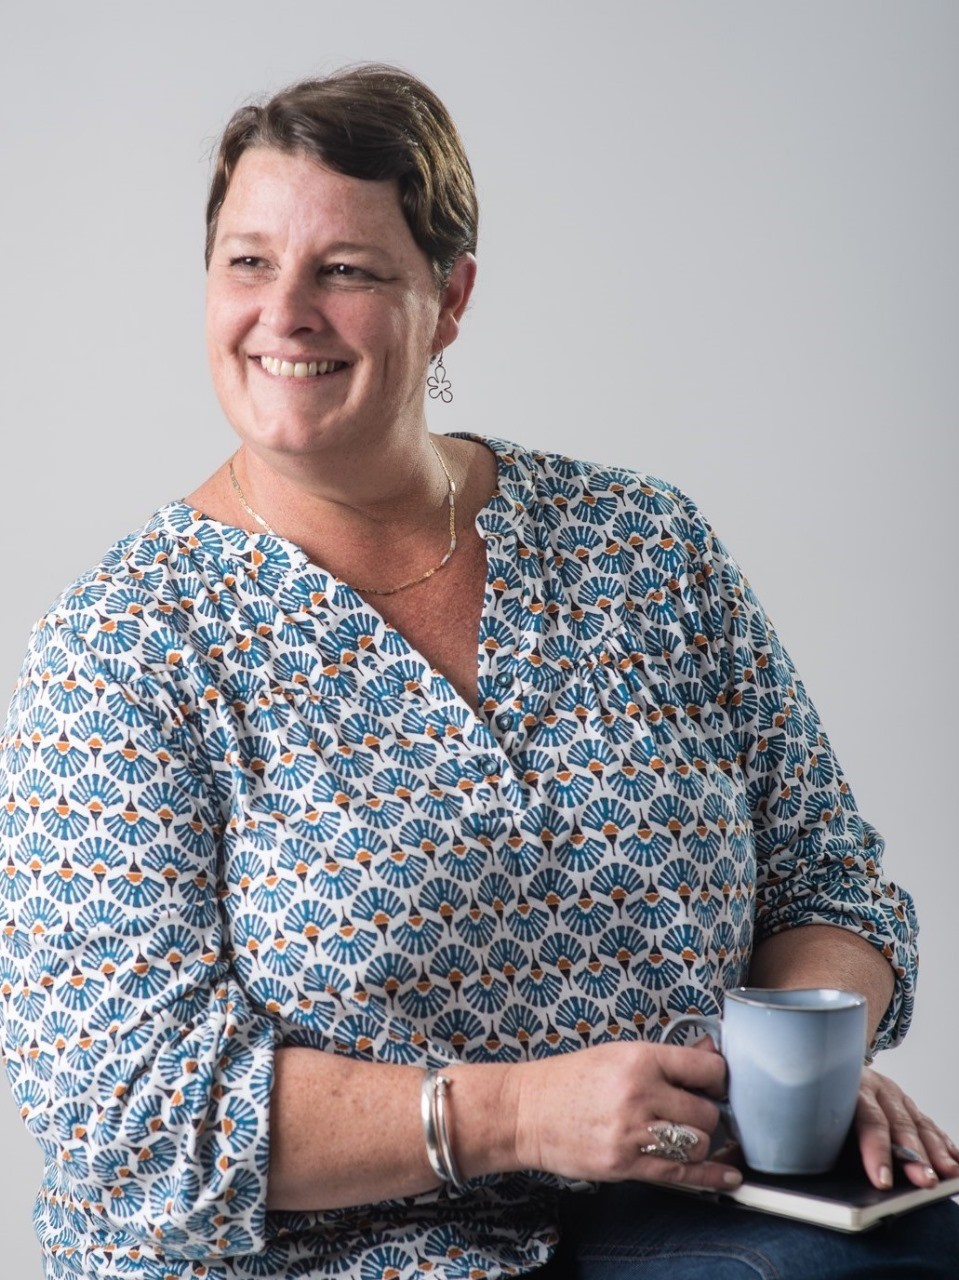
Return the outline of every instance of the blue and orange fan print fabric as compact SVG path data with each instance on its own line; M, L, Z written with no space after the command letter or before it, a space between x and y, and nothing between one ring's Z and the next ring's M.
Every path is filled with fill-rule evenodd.
M557 1180L533 1173L358 1209L310 1213L266 1212L270 1092L275 1049L293 1043L373 1061L418 1064L527 1060L624 1038L654 1038L675 1014L718 1011L724 990L744 980L755 940L800 922L853 928L888 957L900 981L881 1034L890 1043L908 1023L916 967L911 899L880 875L881 841L860 815L802 684L742 574L689 498L654 478L489 441L499 460L499 487L476 521L488 547L488 576L478 650L479 714L354 592L278 537L244 532L173 501L67 590L36 628L11 707L0 762L0 836L3 854L0 1001L5 1066L21 1116L46 1156L35 1219L48 1277L285 1278L293 1276L494 1277L531 1270L550 1254Z

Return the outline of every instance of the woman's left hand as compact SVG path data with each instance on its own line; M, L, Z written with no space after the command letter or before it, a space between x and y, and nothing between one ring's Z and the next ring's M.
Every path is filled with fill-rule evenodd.
M902 1163L908 1179L921 1188L932 1186L940 1179L959 1176L959 1148L937 1124L922 1112L896 1082L866 1066L863 1074L854 1126L857 1132L863 1164L872 1183L880 1189L892 1186L894 1160ZM894 1155L893 1146L903 1149ZM908 1159L909 1154L917 1156L915 1160Z

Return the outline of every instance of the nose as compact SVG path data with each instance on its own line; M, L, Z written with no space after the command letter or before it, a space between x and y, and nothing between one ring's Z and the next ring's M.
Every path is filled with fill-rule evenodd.
M270 285L261 310L261 322L281 338L304 332L313 333L327 326L320 305L320 293L315 281L305 273L287 273L280 274Z

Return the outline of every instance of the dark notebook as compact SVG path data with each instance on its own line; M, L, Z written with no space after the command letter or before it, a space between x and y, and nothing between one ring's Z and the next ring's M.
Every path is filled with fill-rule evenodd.
M959 1195L959 1177L942 1181L934 1188L919 1188L899 1176L889 1191L878 1190L867 1181L864 1174L855 1179L828 1174L811 1177L778 1177L745 1169L742 1186L730 1192L720 1192L721 1196L748 1208L814 1223L839 1230L854 1232L869 1228L884 1220L926 1205L938 1199Z
M734 1190L705 1193L712 1197L731 1201L746 1208L796 1219L847 1232L862 1231L890 1218L950 1196L959 1196L959 1177L946 1180L931 1188L917 1188L895 1164L894 1186L886 1191L876 1189L868 1181L855 1148L848 1145L833 1170L820 1175L782 1176L760 1173L745 1166L743 1184Z

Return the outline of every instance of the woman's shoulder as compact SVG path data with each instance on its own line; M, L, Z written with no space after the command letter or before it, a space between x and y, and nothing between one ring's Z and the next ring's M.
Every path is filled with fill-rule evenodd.
M52 602L46 613L53 615L78 615L104 597L111 588L119 586L133 588L148 581L147 571L158 565L174 566L177 558L172 554L177 543L177 516L180 510L187 511L183 503L171 502L155 511L143 525L120 536L87 568L66 585Z
M80 650L92 647L105 662L129 650L134 631L144 643L152 637L155 648L162 647L163 637L178 634L183 615L192 612L192 597L243 572L244 549L239 540L230 541L225 526L218 526L185 502L172 501L159 508L139 527L119 537L91 566L67 584L38 619L31 634L31 648L42 652L52 646Z
M709 527L698 506L684 490L667 480L641 470L518 444L494 437L474 437L483 441L497 456L500 474L500 488L507 496L528 506L534 503L562 513L567 520L596 526L612 522L622 526L624 521L642 520L650 527L663 530L684 541L692 540L700 551L709 537Z

